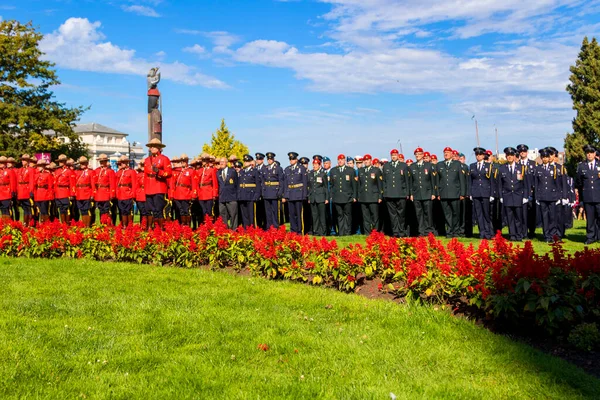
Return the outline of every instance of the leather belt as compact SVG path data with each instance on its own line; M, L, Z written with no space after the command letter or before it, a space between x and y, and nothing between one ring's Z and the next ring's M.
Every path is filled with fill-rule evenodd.
M180 183L176 184L176 187L182 187L186 188L191 189L191 185L179 184Z
M240 188L254 188L258 185L254 184L239 184Z
M297 188L303 187L303 183L298 183L300 184L296 184L288 185L288 188L292 189Z
M69 185L58 185L59 188L68 188L71 186Z
M102 185L98 184L97 187L98 188L110 188L110 185Z
M119 184L118 187L127 187L131 188L133 186L130 184Z
M48 185L36 185L37 188L47 189L48 187Z
M279 186L280 184L280 182L265 182L263 183L267 186Z
M77 184L76 187L80 188L91 187L91 185L89 184Z
M212 186L212 183L200 183L199 186L200 187Z

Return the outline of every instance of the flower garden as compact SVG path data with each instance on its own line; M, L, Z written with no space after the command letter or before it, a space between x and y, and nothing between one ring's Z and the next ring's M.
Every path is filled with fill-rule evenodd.
M588 249L568 255L557 242L549 254L536 254L528 241L521 247L510 243L499 235L492 241L482 241L477 248L452 240L446 245L434 237L398 239L374 233L367 238L366 245L352 244L342 248L333 240L296 235L283 230L239 229L235 231L228 230L220 221L208 223L194 231L169 222L164 230L144 231L137 224L126 228L99 225L89 228L75 222L69 225L56 222L46 223L34 228L10 221L0 221L0 255L14 257L49 258L82 258L104 261L117 261L191 268L209 265L212 269L232 268L239 271L246 269L252 274L270 279L283 279L331 287L349 293L369 281L376 281L380 291L423 302L443 305L508 330L517 328L531 332L535 331L553 336L566 336L575 327L596 325L600 319L600 249Z

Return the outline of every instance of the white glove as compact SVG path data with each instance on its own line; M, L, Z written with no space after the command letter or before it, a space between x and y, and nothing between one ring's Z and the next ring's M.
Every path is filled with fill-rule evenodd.
M523 204L527 204L528 203L528 199L527 198L523 198Z
M503 203L503 198L500 198L500 203Z
M469 198L472 202L473 198L472 195L471 197L470 195Z
M538 200L534 201L536 202L536 205L540 205L539 201Z
M490 198L490 202L493 202L495 199L492 195Z
M569 203L568 199L562 199L562 204L563 206L568 204Z
M556 205L560 205L561 204L561 200L556 200L558 201L554 204Z

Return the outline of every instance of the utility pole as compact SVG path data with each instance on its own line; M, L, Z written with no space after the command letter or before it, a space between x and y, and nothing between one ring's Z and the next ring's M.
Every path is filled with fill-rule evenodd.
M477 146L480 147L480 143L478 131L478 123L476 117L475 119L475 115L473 115L471 119L475 121L476 138Z
M498 140L498 130L496 126L495 128L496 145L496 155L500 154L499 153Z

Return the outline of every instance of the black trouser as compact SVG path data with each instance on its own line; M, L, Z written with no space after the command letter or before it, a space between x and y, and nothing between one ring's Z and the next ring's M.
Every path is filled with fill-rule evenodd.
M445 215L443 206L441 201L437 199L433 201L432 213L433 225L435 230L435 234L440 236L444 236L447 234L445 222Z
M326 230L328 235L335 235L336 233L336 225L335 208L333 204L334 203L330 201L326 206Z
M535 238L535 233L537 225L537 205L534 199L529 201L529 202L523 205L523 220L526 221L526 225L524 225L524 232L523 237L527 237L531 239Z
M442 199L441 201L445 220L447 225L446 236L450 238L459 236L460 224L460 199Z
M237 201L232 201L228 202L219 202L219 212L220 216L225 224L231 229L235 230L238 226L238 205Z
M312 231L313 235L321 236L325 236L328 232L327 233L326 214L326 210L329 206L329 204L321 203L310 203L311 214L312 220Z
M522 206L521 205L517 206L504 206L503 209L506 216L508 226L509 230L509 236L510 240L516 240L518 241L523 239L523 231L522 224L524 223L522 210Z
M434 233L433 222L433 200L414 200L413 203L414 203L416 216L418 223L418 236L424 236L430 233Z
M200 223L204 222L206 217L212 218L213 217L213 213L214 201L212 200L200 200L199 203L200 209L200 213L201 215L199 219Z
M494 232L492 227L491 216L491 212L490 201L488 197L473 197L473 206L479 230L479 237L483 239L492 239L494 236Z
M586 216L586 234L587 242L594 242L600 240L600 233L598 225L600 218L600 203L588 203L584 202L583 204Z
M308 204L308 200L304 200L303 203L302 211L303 219L303 234L308 235L312 235L313 233L312 214L312 210L309 203Z
M406 226L406 207L407 201L403 198L386 198L385 200L386 202L391 228L392 233L394 237L404 237L408 236Z
M368 235L374 230L379 230L379 203L360 203L360 206L363 219L363 227L362 234Z
M153 194L151 195L146 195L146 206L149 213L151 215L156 219L161 219L166 218L165 213L165 209L167 202L166 198L166 194Z
M255 201L249 201L243 200L245 201L239 201L240 208L241 214L242 224L245 229L251 226L254 226L255 222Z
M266 217L264 200L262 199L261 199L256 202L255 214L255 218L257 227L264 229L266 228Z
M303 229L302 200L298 200L290 201L285 202L288 204L289 217L290 221L290 231L296 233L301 234L303 233Z
M490 204L492 219L492 224L494 235L498 231L502 231L503 224L502 211L502 205L499 200L499 197Z
M264 199L265 210L266 220L266 229L269 229L270 227L279 228L279 200L275 199Z
M353 202L351 206L352 210L351 227L351 234L365 234L363 224L361 205L357 202Z
M347 203L334 203L336 213L337 217L338 235L341 236L346 236L351 234L352 218L352 208L353 202Z
M469 238L473 236L473 204L470 198L466 197L462 202L463 207L462 208L464 212L462 222L461 220L462 227L461 236L467 237Z
M560 238L563 238L565 233L565 216L563 211L565 207L561 204L557 205L556 206L556 225L557 233Z
M19 199L18 201L16 197L13 197L12 202L12 210L13 214L12 215L13 220L18 221L20 220L20 216Z
M191 200L174 200L174 203L175 207L173 207L174 211L177 213L178 217L185 217L190 216Z
M557 208L556 201L540 201L540 210L542 222L544 238L547 241L553 241L555 236L560 238L557 223Z

